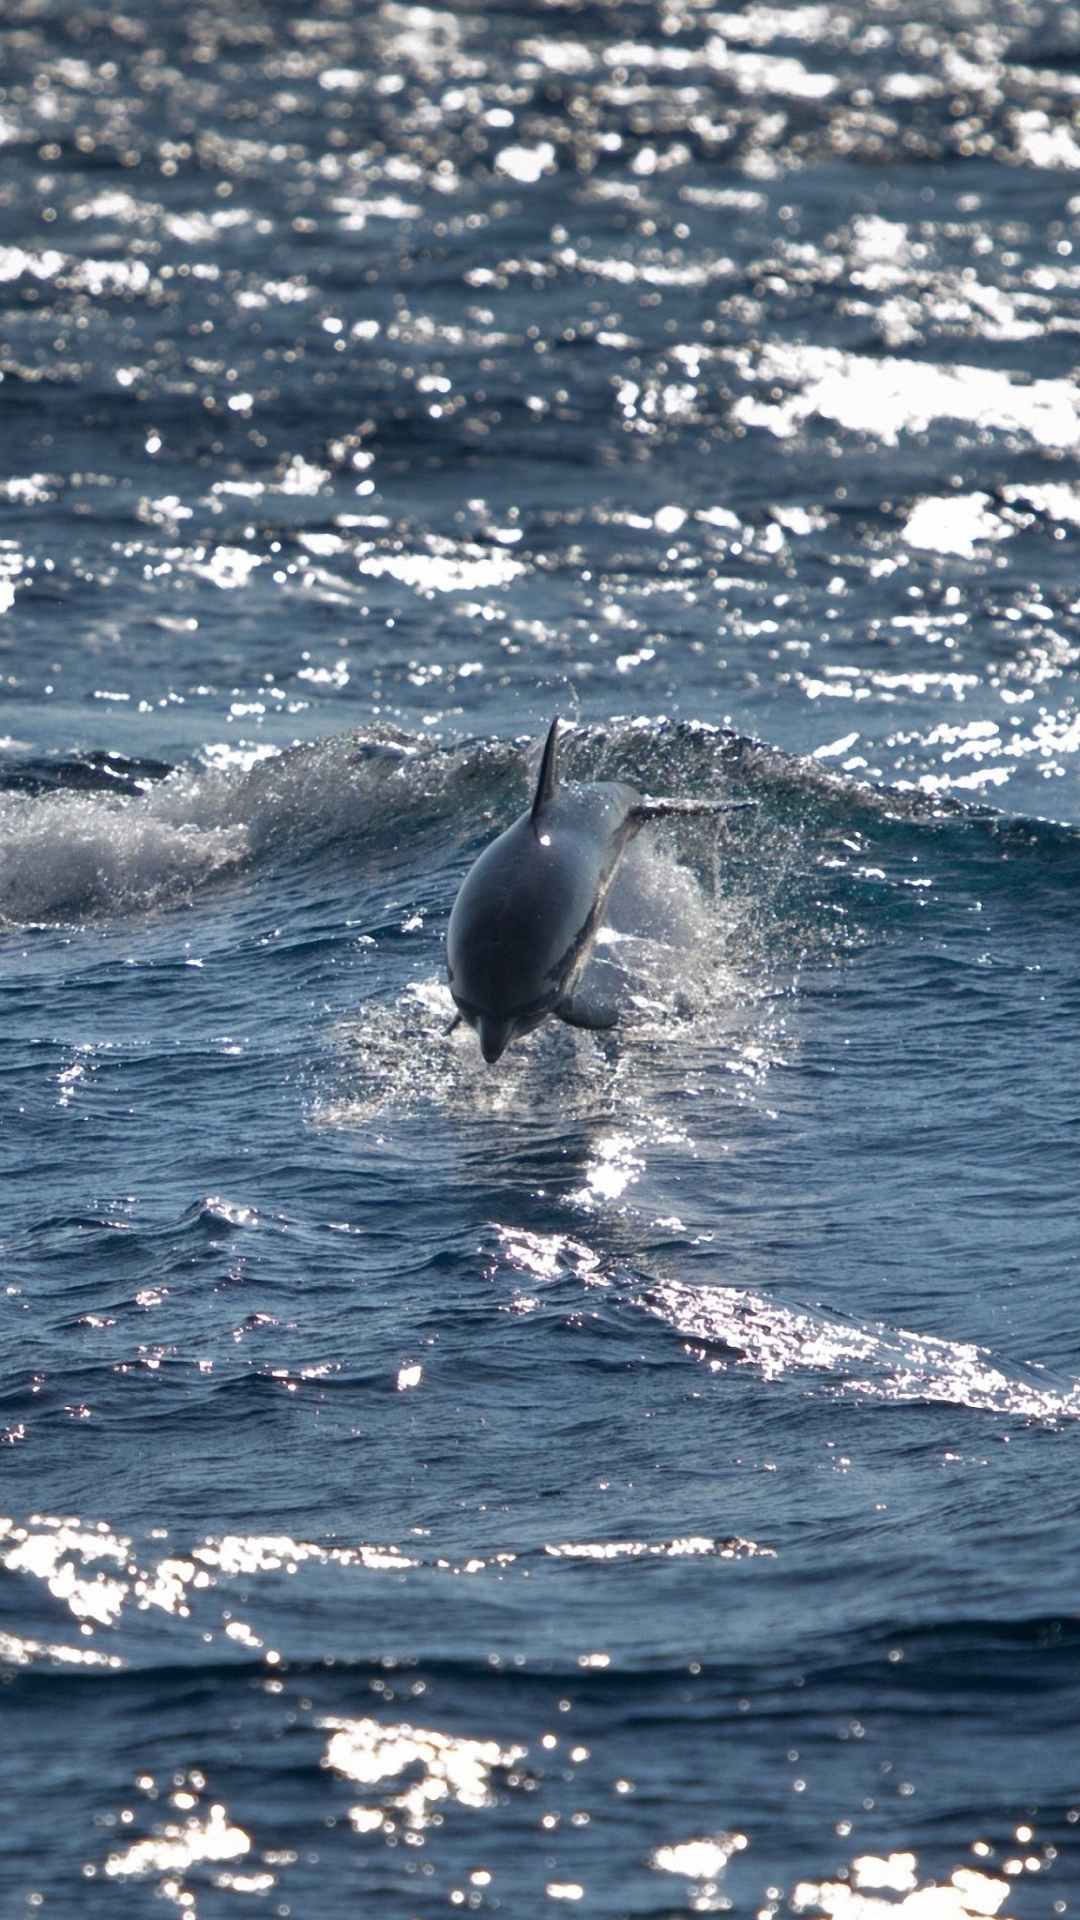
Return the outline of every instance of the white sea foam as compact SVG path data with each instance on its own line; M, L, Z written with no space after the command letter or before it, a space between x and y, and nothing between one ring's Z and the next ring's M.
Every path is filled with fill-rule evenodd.
M407 811L413 795L407 746L368 756L364 744L347 735L284 752L269 744L207 746L204 768L187 768L136 793L57 791L38 796L0 792L0 926L56 923L103 915L129 913L187 899L267 851L303 840L365 832L395 805Z
M0 925L14 926L72 920L98 914L142 909L185 897L243 862L250 848L243 823L201 825L198 821L163 819L153 798L120 801L110 796L63 793L43 797L5 796L0 799Z

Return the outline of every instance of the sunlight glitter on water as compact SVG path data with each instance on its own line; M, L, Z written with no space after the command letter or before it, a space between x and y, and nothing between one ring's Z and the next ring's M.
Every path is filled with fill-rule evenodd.
M731 1901L720 1892L720 1884L730 1860L749 1846L748 1838L739 1832L707 1838L700 1838L662 1846L651 1854L649 1864L653 1869L683 1877L688 1881L687 1896L690 1911L696 1913L730 1911Z
M1012 530L1002 517L990 510L991 498L989 494L978 492L969 495L931 496L919 500L910 513L902 531L902 537L909 546L939 553L973 558L979 544L1006 538Z
M754 1541L735 1537L716 1539L706 1536L687 1536L666 1541L654 1542L633 1540L552 1544L545 1546L544 1551L550 1558L606 1562L628 1559L652 1558L675 1559L690 1557L712 1557L724 1559L738 1559L760 1557L775 1558L774 1549Z
M202 1820L195 1814L183 1823L165 1822L155 1837L136 1841L125 1851L109 1855L102 1869L108 1878L115 1879L159 1873L183 1873L201 1862L222 1862L243 1858L251 1849L251 1837L241 1828L231 1823L222 1804L213 1803Z
M1075 813L1077 330L1076 27L1068 8L751 7L355 8L79 9L26 5L6 52L3 390L26 427L4 506L5 835L16 1169L9 1452L12 1569L10 1785L28 1837L0 1897L68 1907L104 1804L99 1904L418 1910L494 1897L505 1912L785 1907L796 1884L847 1920L977 1911L960 1860L970 1815L998 1842L1009 1796L1063 1808L1053 1706L1075 1665L1061 1552L1076 1357L1068 1344L1068 1043L1073 840L916 797L941 788ZM692 883L665 879L598 957L621 978L622 1030L598 1038L550 1026L488 1074L468 1033L449 1038L439 936L466 853L523 801L521 737L573 697L610 774L679 772L700 793L733 770L760 799L751 833L680 843ZM366 1787L317 1765L389 1645L431 1670L414 1762ZM465 1813L450 1791L406 1842L394 1799L431 1775L432 1731L529 1746L536 1792ZM867 1605L949 1650L899 1670L920 1799L878 1805L847 1868L833 1816L858 1807L897 1725L889 1666L857 1625ZM401 723L403 755L443 729L450 777L425 756L403 809L345 743L375 715ZM98 805L80 746L157 755L157 798ZM163 1781L192 1753L222 1778L141 1820L121 1800L132 1752ZM251 1833L238 1860L168 1860L189 1818ZM96 1509L84 1489L111 1487L119 1558L92 1554L93 1523L24 1517ZM530 1713L591 1741L604 1781L566 1779L582 1746L543 1755ZM871 1471L887 1476L894 1560L855 1508ZM1020 1832L971 1865L1011 1883L1033 1850ZM923 1248L941 1195L950 1219L925 1262L890 1231L904 1202ZM656 1658L708 1655L704 1679L640 1670L657 1617ZM693 727L729 717L740 736L697 758ZM775 1770L790 1739L810 1755L802 1797ZM651 1274L749 1283L662 1296ZM813 1477L825 1428L856 1470ZM1008 1084L1038 1124L1002 1126L995 1092ZM68 1767L62 1822L34 1786ZM124 1678L47 1670L120 1659ZM859 1713L869 1722L862 1751L835 1737ZM734 1827L755 1839L748 1858L720 1857ZM543 1664L570 1621L565 1674ZM336 744L268 757L319 730Z
M39 1641L29 1637L0 1632L0 1666L19 1668L43 1663L48 1665L103 1668L113 1670L121 1668L125 1663L119 1656L99 1652L92 1648Z
M968 1867L955 1868L946 1887L931 1880L918 1884L915 1872L915 1855L900 1852L882 1860L869 1856L852 1863L851 1880L797 1884L789 1898L795 1913L821 1913L833 1920L930 1920L989 1920L998 1915L1009 1892L1009 1883ZM903 1895L898 1901L888 1896L895 1892Z
M360 573L375 578L389 576L423 593L477 591L505 585L526 571L523 563L496 549L486 553L474 547L460 552L396 554L362 553L358 563Z
M746 395L735 403L734 416L746 426L763 428L781 439L793 436L813 415L896 446L902 433L923 433L934 420L961 420L981 428L1024 435L1034 446L1064 450L1080 444L1080 396L1070 380L1041 378L1023 384L1007 372L960 364L934 365L892 358L877 360L829 347L776 345L767 347L757 358L746 348L726 352L746 380L781 384L791 389L787 400L763 402Z
M347 1719L326 1718L317 1723L331 1734L322 1765L353 1783L368 1787L391 1781L419 1765L422 1776L386 1799L383 1811L361 1805L350 1809L350 1818L357 1833L381 1829L392 1835L397 1815L415 1833L430 1825L435 1808L449 1800L470 1808L487 1808L495 1804L492 1774L512 1768L527 1753L526 1747L452 1737L436 1729L418 1728L408 1724L386 1725L371 1718Z
M585 1184L567 1197L569 1202L591 1212L599 1204L621 1199L628 1189L638 1181L645 1167L636 1141L626 1134L612 1134L593 1142L592 1156L585 1166Z
M326 1546L286 1536L230 1536L204 1540L187 1551L173 1551L156 1560L138 1554L131 1541L114 1535L104 1521L90 1526L73 1519L34 1516L23 1526L11 1520L0 1520L0 1562L9 1572L34 1577L81 1623L83 1633L92 1634L95 1627L116 1628L129 1603L139 1611L154 1610L189 1620L196 1596L223 1582L282 1570L293 1573L304 1564L395 1573L422 1563L397 1547L362 1543L346 1547ZM29 1641L20 1642L28 1657L58 1657L56 1649ZM116 1575L107 1575L94 1564L103 1558L121 1569ZM228 1610L219 1616L228 1637L237 1639Z
M599 1256L585 1244L563 1235L541 1235L518 1228L500 1226L496 1230L501 1249L511 1264L538 1281L553 1281L568 1271L574 1272L586 1284L606 1284L600 1265Z
M90 1576L78 1571L103 1559L127 1571L132 1542L113 1534L103 1522L92 1529L73 1519L60 1519L34 1515L26 1527L9 1520L0 1520L0 1559L9 1572L29 1574L43 1582L53 1596L67 1606L74 1618L86 1623L110 1626L118 1619L128 1588L127 1580L109 1576L98 1568Z
M725 1287L707 1288L667 1281L654 1283L640 1304L681 1331L708 1343L686 1350L716 1372L731 1364L755 1366L765 1381L778 1381L793 1371L821 1372L828 1389L880 1401L955 1405L1054 1426L1080 1420L1080 1384L1063 1391L1039 1387L1005 1371L984 1348L879 1325L864 1328L831 1321L815 1310L794 1308L767 1297ZM728 1351L722 1358L713 1351L713 1343Z

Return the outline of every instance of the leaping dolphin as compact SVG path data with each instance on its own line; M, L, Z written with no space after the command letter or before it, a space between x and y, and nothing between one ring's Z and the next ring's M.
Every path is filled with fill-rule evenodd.
M613 1004L584 996L576 989L588 963L624 848L647 821L677 815L712 813L753 803L648 798L624 782L559 783L557 767L557 738L560 721L556 715L547 736L533 805L481 853L462 883L449 919L446 946L449 987L457 1009L453 1026L463 1020L477 1032L484 1061L494 1065L512 1040L529 1034L551 1015L579 1028L602 1030L616 1025L619 1013Z

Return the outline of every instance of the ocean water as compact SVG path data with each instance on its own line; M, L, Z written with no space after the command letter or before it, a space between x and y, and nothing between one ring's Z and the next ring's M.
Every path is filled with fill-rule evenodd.
M409 4L10 0L0 70L0 990L3 994L0 1447L0 1914L417 1919L445 1913L1048 1920L1080 1905L1080 1328L1078 1272L1080 789L1080 13L1053 0L760 4ZM624 1010L610 1034L546 1026L488 1070L469 1031L451 1032L442 943L456 888L478 850L527 803L544 731L560 712L567 778L624 777L652 794L754 800L752 810L649 829L628 852L595 963Z

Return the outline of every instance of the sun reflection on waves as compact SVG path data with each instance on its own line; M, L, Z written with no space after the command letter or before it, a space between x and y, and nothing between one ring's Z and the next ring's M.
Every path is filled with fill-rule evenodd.
M321 1545L284 1535L230 1536L204 1540L187 1551L173 1551L155 1559L138 1551L131 1539L116 1535L104 1521L88 1525L76 1519L34 1515L24 1524L0 1518L0 1567L40 1580L52 1597L68 1609L88 1637L98 1628L117 1628L126 1609L167 1614L181 1620L190 1620L196 1596L239 1578L297 1570L304 1565L396 1573L422 1563L396 1546L362 1543L346 1547ZM88 1665L103 1659L89 1650L58 1647L15 1636L0 1636L0 1655L19 1665L40 1657ZM264 1644L246 1623L234 1620L227 1609L221 1614L222 1632L235 1642L253 1649ZM105 1572L97 1563L104 1560L116 1571ZM474 1571L470 1562L461 1570Z
M608 1562L646 1558L702 1558L740 1559L760 1557L775 1558L775 1549L735 1535L720 1539L709 1536L688 1535L665 1541L653 1542L639 1540L569 1543L545 1546L544 1554L556 1559Z
M732 1364L755 1367L766 1382L778 1381L797 1371L822 1374L829 1389L874 1400L959 1406L1052 1425L1080 1418L1080 1384L1063 1391L1040 1387L1004 1371L986 1350L972 1343L956 1342L899 1328L848 1326L807 1308L796 1308L743 1289L695 1286L673 1281L655 1281L640 1298L641 1306L688 1337L687 1352L716 1372Z
M1064 450L1080 443L1080 397L1071 381L1063 379L1017 380L1004 371L968 365L933 365L893 358L873 359L830 347L772 345L757 358L746 349L731 349L729 354L745 380L788 388L787 398L764 402L747 394L734 403L733 415L744 426L765 429L781 439L792 437L814 416L895 446L901 434L924 433L933 420L961 420L980 428L1023 435L1035 446Z
M747 1837L739 1832L706 1838L700 1838L659 1847L650 1856L649 1865L656 1870L685 1877L689 1884L687 1894L690 1912L704 1913L730 1910L731 1902L720 1890L720 1882L732 1857L746 1849L749 1843Z
M110 1879L164 1872L182 1872L199 1862L219 1862L242 1858L251 1849L250 1837L244 1830L230 1823L222 1804L213 1803L202 1821L195 1814L182 1823L164 1823L156 1836L135 1842L128 1848L107 1858L103 1870Z
M106 1574L96 1563L103 1560L129 1572L131 1542L112 1533L104 1522L89 1528L77 1521L34 1516L26 1527L9 1520L0 1520L0 1562L9 1572L30 1574L44 1582L49 1592L90 1632L93 1623L110 1627L118 1619L129 1589L128 1579ZM78 1570L94 1566L92 1574Z
M91 1882L100 1876L114 1884L155 1878L155 1895L188 1916L197 1914L197 1896L188 1881L193 1872L201 1880L201 1869L219 1867L211 1877L213 1886L241 1893L264 1894L277 1884L277 1875L262 1868L237 1873L228 1863L247 1861L253 1846L251 1835L230 1818L222 1801L205 1799L206 1778L196 1767L173 1775L169 1800L175 1817L155 1822L151 1833L109 1853L103 1862L86 1862L82 1877ZM151 1802L157 1801L161 1790L151 1775L141 1775L136 1784ZM125 1826L135 1823L134 1810L125 1807L118 1818ZM107 1814L101 1824L116 1825L117 1816ZM262 1855L265 1862L279 1858L272 1853ZM295 1860L295 1854L287 1853L284 1859Z
M507 1793L536 1795L546 1846L565 1848L564 1820L571 1831L589 1827L599 1807L582 1808L581 1766L596 1756L578 1740L560 1755L558 1735L543 1733L534 1750L515 1737L478 1737L434 1725L318 1712L307 1699L287 1715L326 1737L318 1767L365 1795L348 1807L347 1822L330 1818L320 1851L325 1865L335 1848L372 1840L395 1852L403 1843L409 1861L429 1860L424 1874L435 1875L447 1861L447 1818L455 1808L495 1815L512 1804ZM134 1784L151 1805L166 1799L165 1816L142 1822L132 1806L101 1816L99 1825L128 1828L127 1841L82 1868L87 1881L153 1881L155 1894L181 1912L194 1913L206 1885L236 1894L265 1894L287 1884L301 1857L287 1830L266 1843L232 1817L198 1766L164 1775L140 1774ZM997 1849L978 1839L970 1847L978 1865L960 1864L928 1878L913 1848L861 1853L827 1877L798 1879L787 1892L773 1884L764 1889L766 1916L783 1911L834 1920L1008 1920L1006 1902L1019 1881L1054 1867L1059 1851L1023 1822ZM634 1819L608 1834L608 1849L620 1844L625 1863L685 1881L686 1910L695 1913L726 1912L752 1898L757 1842L752 1831L711 1831L661 1842L641 1858L639 1823ZM584 1898L588 1882L581 1857L564 1856L526 1864L520 1892L542 1883L549 1898L572 1901ZM487 1865L464 1873L467 1887L485 1892L496 1876ZM628 1802L635 1784L621 1775L609 1784L617 1805ZM741 1877L738 1903L723 1884L734 1866ZM450 1905L484 1905L458 1888ZM265 1690L270 1702L282 1695L282 1681L273 1678ZM554 1868L583 1875L544 1880ZM583 1658L579 1666L605 1667L604 1659ZM422 1696L427 1686L418 1678L410 1692ZM835 1832L850 1833L851 1822L839 1821Z
M366 1716L356 1720L328 1718L317 1723L331 1734L322 1765L350 1781L368 1788L393 1780L419 1765L421 1776L388 1797L379 1808L356 1806L349 1810L353 1831L393 1833L399 1819L414 1833L430 1825L439 1806L449 1800L469 1808L485 1808L494 1805L492 1774L509 1770L526 1754L526 1747L451 1736L436 1729L420 1728L404 1723L389 1726Z
M262 1654L267 1665L276 1666L283 1656L267 1644L268 1628L234 1616L235 1582L246 1613L260 1610L260 1594L247 1583L270 1575L329 1570L341 1575L396 1575L415 1570L457 1580L486 1575L500 1582L514 1567L527 1578L537 1562L596 1562L696 1558L731 1560L773 1555L773 1549L750 1539L689 1534L664 1539L562 1540L540 1543L523 1552L486 1546L482 1552L420 1554L391 1545L360 1544L343 1547L277 1535L231 1535L206 1539L185 1550L176 1547L157 1558L112 1532L104 1521L91 1526L77 1520L35 1515L24 1524L0 1519L0 1563L8 1572L39 1580L51 1596L71 1613L88 1642L102 1628L116 1634L129 1613L163 1615L196 1625L205 1644L219 1634L238 1648ZM9 1632L0 1634L0 1664L18 1667L39 1663L117 1667L126 1664L122 1654L97 1652L92 1645L69 1646ZM121 1567L117 1577L105 1577L94 1563L103 1556ZM276 1587L271 1580L264 1596L273 1606ZM164 1541L167 1530L158 1527L153 1538Z
M521 1228L497 1226L496 1233L501 1252L513 1267L527 1274L535 1281L550 1282L570 1273L586 1284L608 1284L598 1255L583 1242L561 1234L541 1234ZM488 1277L493 1277L498 1270L496 1264L488 1269Z
M1051 1425L1080 1419L1080 1383L1063 1388L1044 1386L1004 1367L991 1352L973 1342L954 1341L900 1327L844 1323L810 1307L796 1306L747 1289L656 1279L627 1296L648 1313L685 1337L687 1354L716 1372L732 1366L753 1367L767 1383L779 1382L795 1373L818 1373L826 1391L884 1401L958 1406ZM545 1236L500 1226L495 1230L501 1259L514 1271L525 1274L532 1288L568 1277L587 1289L611 1289L616 1277L589 1247L564 1235ZM515 1293L507 1311L534 1312L541 1302L532 1291ZM488 1270L492 1278L498 1271L499 1261Z
M857 1856L832 1879L798 1881L785 1898L780 1887L769 1887L765 1916L784 1910L807 1916L825 1916L825 1920L996 1920L1009 1920L1003 1906L1018 1878L1053 1864L1057 1851L1050 1845L1033 1852L1033 1829L1021 1826L1016 1833L1025 1851L1002 1862L1000 1873L964 1865L955 1867L946 1880L922 1877L916 1852L905 1850ZM683 1876L688 1881L687 1896L689 1911L699 1913L730 1911L733 1903L720 1886L730 1862L752 1844L744 1833L727 1833L660 1846L649 1856L652 1869ZM984 1859L992 1850L978 1841L971 1850ZM1064 1912L1064 1903L1058 1903L1054 1910Z
M1080 1419L1080 1384L1062 1389L1041 1385L1003 1367L988 1350L972 1342L953 1341L903 1328L845 1323L810 1307L796 1306L747 1289L657 1279L627 1296L648 1313L685 1337L687 1354L715 1372L734 1366L754 1368L768 1384L801 1372L821 1375L823 1391L882 1401L958 1406L1051 1425ZM586 1289L612 1289L616 1276L589 1247L564 1235L545 1236L500 1226L496 1231L501 1261L527 1277L530 1291L516 1291L505 1310L527 1314L540 1308L540 1298L532 1289L567 1277ZM592 1547L547 1548L569 1556L590 1554ZM669 1552L668 1547L627 1545L625 1551ZM596 1551L610 1558L625 1548L608 1543ZM681 1550L716 1551L715 1542L697 1548L691 1540ZM498 1262L488 1270L492 1278L498 1273ZM734 1543L761 1552L752 1543Z
M24 1667L42 1663L61 1666L106 1668L117 1669L124 1665L120 1656L103 1653L91 1648L44 1642L25 1636L0 1631L0 1669Z
M617 1200L638 1180L646 1166L638 1143L629 1135L617 1133L603 1136L594 1142L584 1169L585 1179L583 1186L568 1196L570 1202L590 1211L606 1202Z
M929 1920L989 1920L998 1915L1009 1892L1009 1882L968 1867L955 1868L946 1886L931 1880L920 1883L916 1873L916 1857L913 1853L899 1852L884 1858L865 1856L852 1862L848 1878L817 1883L801 1882L791 1891L790 1907L797 1914L821 1913L831 1920ZM889 1896L895 1893L902 1896L898 1901Z

